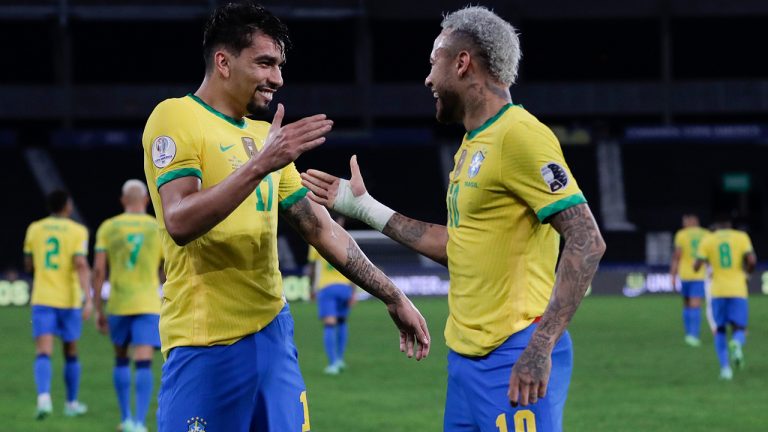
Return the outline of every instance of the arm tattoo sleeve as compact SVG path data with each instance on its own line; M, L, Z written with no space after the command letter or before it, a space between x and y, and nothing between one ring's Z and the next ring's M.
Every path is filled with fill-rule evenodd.
M422 238L430 224L412 219L406 217L396 212L390 219L384 229L383 234L407 246L411 246L418 242Z

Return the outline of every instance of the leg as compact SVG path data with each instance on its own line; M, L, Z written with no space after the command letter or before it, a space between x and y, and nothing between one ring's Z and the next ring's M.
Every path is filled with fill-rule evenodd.
M164 364L158 401L158 432L174 432L190 430L203 430L237 432L249 432L250 421L252 417L256 392L257 377L255 363L258 359L252 335L245 337L234 344L226 346L196 347L178 347L171 350L167 360ZM196 423L200 428L194 429Z
M727 299L723 298L712 298L712 304L713 316L717 326L714 339L714 343L720 367L720 378L726 380L732 379L732 371L729 364L727 340L726 328L727 320Z
M56 329L56 318L53 308L34 305L32 308L32 316L33 336L35 340L36 357L34 363L34 375L37 391L37 407L36 418L43 419L52 412L52 403L50 395L50 387L52 372L51 362L50 358L53 350L53 340Z
M260 379L256 400L256 407L251 422L251 432L310 432L310 419L306 387L299 368L297 351L293 342L293 320L286 307L265 329L255 334L257 350L257 368Z
M344 359L348 337L348 333L347 318L349 314L349 304L353 291L352 287L344 285L340 285L339 291L339 295L337 299L337 338L336 342L337 350L337 365L341 368L345 368L346 366Z
M702 299L705 295L704 290L705 290L704 281L697 281L692 283L688 301L690 333L689 334L699 340L700 336L701 316L701 309Z
M134 342L134 358L136 373L136 394L135 398L136 408L135 423L143 426L145 422L152 396L153 386L153 379L151 366L154 352L154 347L159 344L159 335L158 331L159 319L159 315L142 315L136 316L132 324L132 338Z
M126 423L131 421L130 402L131 373L129 364L130 362L128 351L130 336L127 330L131 317L127 316L109 315L108 318L110 337L113 343L115 354L115 365L113 369L113 383L117 397L121 416L121 423L126 430Z
M449 351L448 358L448 378L444 416L444 432L480 432L476 426L472 415L469 402L463 388L466 373L466 364L472 361L452 351Z
M738 369L743 369L745 365L743 350L746 340L746 332L748 321L748 306L746 298L731 298L729 302L728 320L731 324L732 328L732 339L730 345L730 352L735 364Z
M80 379L81 369L78 357L77 345L77 341L63 342L63 347L65 359L65 365L64 372L67 391L66 392L67 402L71 404L78 400L79 387Z
M337 351L336 346L336 307L331 287L327 287L318 291L317 296L318 312L324 326L323 337L325 351L328 361L328 366L325 370L325 373L332 374L338 374L338 369L335 365L337 359L336 355Z

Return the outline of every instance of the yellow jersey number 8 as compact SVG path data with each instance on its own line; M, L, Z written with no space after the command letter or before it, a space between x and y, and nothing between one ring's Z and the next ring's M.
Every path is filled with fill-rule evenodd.
M513 432L536 432L535 416L533 412L529 410L518 410L514 416L514 428ZM500 414L496 420L496 426L500 432L509 432L505 414Z

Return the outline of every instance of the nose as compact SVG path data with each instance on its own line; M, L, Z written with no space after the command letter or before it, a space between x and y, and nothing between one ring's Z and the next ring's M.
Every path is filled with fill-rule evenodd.
M425 79L425 83L424 81L425 86L431 89L433 84L432 85L431 73L430 71L430 73Z
M284 83L282 76L282 72L281 67L275 66L272 73L270 74L269 79L270 85L275 89L282 87Z

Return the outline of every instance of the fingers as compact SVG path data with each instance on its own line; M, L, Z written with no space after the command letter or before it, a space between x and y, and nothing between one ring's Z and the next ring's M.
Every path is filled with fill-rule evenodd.
M427 324L423 317L421 317L420 320L421 335L420 344L421 357L417 359L419 360L427 357L429 353L431 345L431 337L428 329Z
M310 192L306 196L312 201L320 205L325 206L325 205L327 201L323 198L319 198L315 193L310 190Z
M408 358L413 358L414 354L415 336L414 334L410 333L406 335L406 348L407 352L406 353Z
M510 379L510 386L508 392L508 396L512 407L517 407L520 394L519 390L519 386L520 382L514 370Z
M305 173L309 176L316 179L317 181L321 181L330 184L335 182L339 178L330 174L314 169L310 169Z
M361 178L362 180L362 177L357 160L357 159L356 155L353 155L350 160L350 164L351 176L352 179L357 178Z
M317 121L308 122L298 126L294 123L285 127L284 133L292 134L300 138L302 142L311 141L324 135L330 132L333 126L333 120L319 120Z
M548 382L550 380L545 380L539 385L538 392L538 397L541 398L545 397L547 392Z
M400 347L399 345L400 352L405 352L406 344L406 333L401 331L400 334Z
M283 103L278 103L277 108L270 127L270 130L275 130L280 129L282 125L282 121L284 117L284 111L285 111Z

